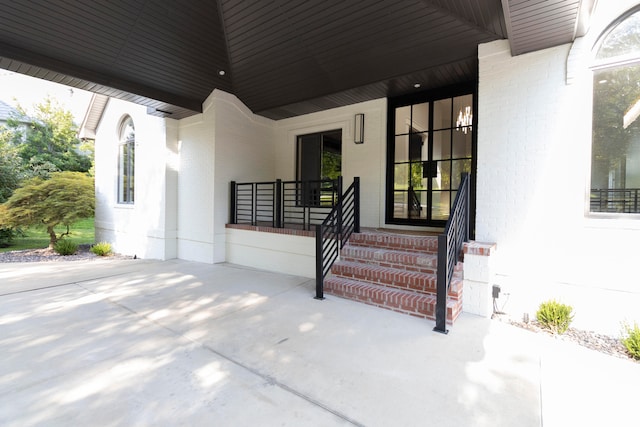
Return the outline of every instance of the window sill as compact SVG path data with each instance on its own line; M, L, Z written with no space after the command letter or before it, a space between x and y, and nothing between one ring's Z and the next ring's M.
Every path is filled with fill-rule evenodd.
M586 214L585 219L585 225L590 228L607 229L629 229L640 230L640 214L626 214L604 213L590 213L592 212Z

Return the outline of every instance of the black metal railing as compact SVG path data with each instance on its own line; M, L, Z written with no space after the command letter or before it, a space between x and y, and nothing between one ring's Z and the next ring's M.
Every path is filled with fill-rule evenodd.
M340 251L347 241L353 232L360 233L359 186L359 178L355 177L353 182L344 193L338 192L338 199L336 204L330 213L322 223L316 226L316 299L324 299L324 279L330 270L332 265L338 257ZM339 178L339 183L338 188L342 189L342 178Z
M464 242L468 241L469 237L470 187L468 174L463 174L460 186L457 192L456 197L443 233L438 236L437 288L436 305L436 325L433 330L444 334L448 333L446 326L447 296L453 274L461 253L462 247Z
M410 208L411 214L415 214L419 217L422 210L422 205L420 201L420 199L417 194L414 190L412 186L410 186L409 189Z
M268 226L276 228L292 228L310 230L315 225L320 224L334 207L338 199L338 180L302 181L287 181L278 180L271 182L259 182L243 183L231 182L230 195L230 224L247 224L257 226Z
M590 208L591 212L615 213L640 213L640 188L630 188L628 189L591 189L590 202Z

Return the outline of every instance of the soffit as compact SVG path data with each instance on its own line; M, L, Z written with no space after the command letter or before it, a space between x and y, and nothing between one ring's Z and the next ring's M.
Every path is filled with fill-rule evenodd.
M69 0L63 3L40 0L25 2L0 0L0 67L145 105L152 114L179 119L201 111L203 101L217 88L235 94L253 111L266 117L279 119L382 97L400 95L416 91L413 84L420 83L422 90L477 80L477 44L509 37L515 54L563 43L574 28L582 1L525 0L363 0L356 2L337 0L222 0L215 1L133 0ZM553 36L531 29L537 26L543 28L551 21L558 27Z
M511 49L513 55L518 55L572 42L576 36L583 36L588 28L590 17L596 0L545 0L541 1L521 0L502 0Z

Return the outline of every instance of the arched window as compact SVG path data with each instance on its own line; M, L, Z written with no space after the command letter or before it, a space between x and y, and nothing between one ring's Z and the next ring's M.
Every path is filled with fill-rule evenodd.
M122 120L119 130L118 176L118 202L124 204L134 204L135 154L135 129L132 118L128 116Z
M591 178L591 212L624 213L640 213L640 10L636 10L613 25L603 35L597 44L593 69L593 122Z

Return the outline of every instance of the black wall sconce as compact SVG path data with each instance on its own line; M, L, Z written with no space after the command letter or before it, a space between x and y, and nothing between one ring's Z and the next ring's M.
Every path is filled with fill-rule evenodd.
M363 144L364 140L364 114L357 114L355 115L354 138L354 143L357 144Z

